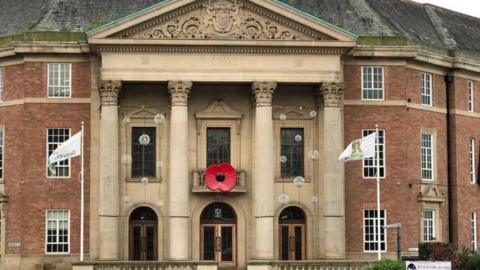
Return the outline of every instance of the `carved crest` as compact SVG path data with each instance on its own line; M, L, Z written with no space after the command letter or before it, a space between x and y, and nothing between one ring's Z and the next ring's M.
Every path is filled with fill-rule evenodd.
M231 39L254 40L313 40L328 39L324 35L313 30L300 26L296 23L280 16L274 16L269 12L251 3L241 0L202 0L164 16L161 16L141 25L125 30L115 35L117 37L125 37L141 39Z

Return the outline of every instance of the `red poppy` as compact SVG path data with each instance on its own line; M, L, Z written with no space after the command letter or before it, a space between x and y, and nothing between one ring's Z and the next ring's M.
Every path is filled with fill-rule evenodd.
M226 163L220 164L213 164L208 167L204 174L205 183L208 188L213 191L219 190L223 192L227 192L232 190L236 184L237 180L237 174L235 169L230 164Z

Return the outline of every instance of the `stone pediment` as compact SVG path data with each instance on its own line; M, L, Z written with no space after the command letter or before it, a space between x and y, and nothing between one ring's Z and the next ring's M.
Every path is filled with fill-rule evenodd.
M298 23L293 20L258 5L248 0L198 0L155 17L110 35L109 38L118 38L152 40L223 40L336 40L323 33Z
M225 101L221 100L214 100L204 111L197 113L196 114L196 118L199 119L211 119L215 118L230 119L240 119L242 118L242 114L232 109Z

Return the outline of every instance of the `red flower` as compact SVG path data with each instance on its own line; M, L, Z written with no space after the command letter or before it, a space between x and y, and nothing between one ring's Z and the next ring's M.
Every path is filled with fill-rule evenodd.
M223 192L227 192L232 190L236 184L237 180L237 176L236 171L230 164L226 163L220 164L213 164L208 167L204 174L205 183L208 188L213 191L219 190Z

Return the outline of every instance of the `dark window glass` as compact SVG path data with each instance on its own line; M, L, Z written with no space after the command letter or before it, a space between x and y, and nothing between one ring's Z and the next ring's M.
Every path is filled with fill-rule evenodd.
M281 163L281 177L289 177L304 176L304 128L281 128L281 156L285 156L287 160ZM297 140L295 139L297 136Z
M132 178L145 177L156 177L155 163L156 165L156 129L152 127L133 127L132 130ZM150 139L149 143L145 145L142 145L139 140L142 135L147 135Z
M207 167L212 164L230 163L230 128L207 128Z
M204 227L203 238L204 249L203 252L203 260L215 260L215 245L214 247L215 239L215 227L206 226Z

